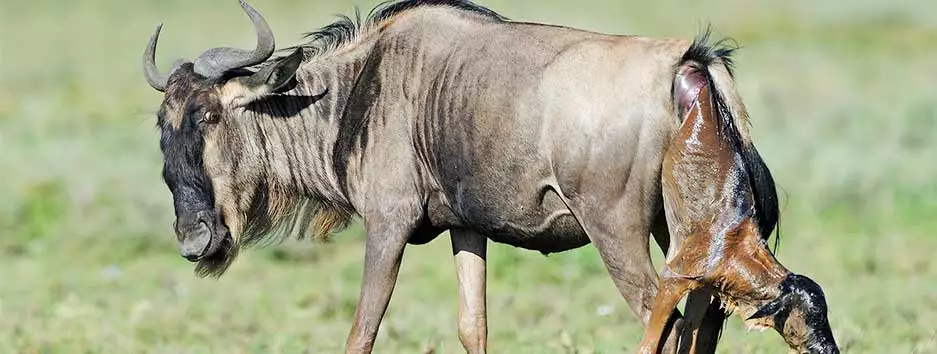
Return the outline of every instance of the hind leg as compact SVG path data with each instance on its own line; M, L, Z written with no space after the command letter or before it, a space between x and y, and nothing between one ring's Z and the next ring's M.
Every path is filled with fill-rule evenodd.
M657 291L659 278L649 253L649 238L653 217L656 213L647 210L655 210L625 202L608 208L582 205L572 200L571 207L591 240L597 249L615 285L631 309L646 327L651 319L651 310ZM663 331L669 334L663 352L670 353L675 352L677 339L675 329L679 327L681 321L679 311L673 311L665 321Z
M486 258L487 236L468 230L455 229L450 231L452 248L457 270L459 295L458 321L459 338L467 354L482 354L486 352L487 342L486 289Z

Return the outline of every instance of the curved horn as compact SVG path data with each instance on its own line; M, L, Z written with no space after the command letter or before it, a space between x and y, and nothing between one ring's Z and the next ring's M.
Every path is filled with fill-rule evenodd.
M212 48L201 54L194 62L194 71L200 75L211 78L218 78L227 70L255 65L263 62L272 56L275 48L274 37L272 31L262 16L243 0L239 0L241 6L253 23L257 36L257 47L252 51L234 48Z
M143 66L145 78L149 85L156 90L161 92L165 92L169 77L161 75L155 63L155 51L162 24L159 24L150 38L143 56Z

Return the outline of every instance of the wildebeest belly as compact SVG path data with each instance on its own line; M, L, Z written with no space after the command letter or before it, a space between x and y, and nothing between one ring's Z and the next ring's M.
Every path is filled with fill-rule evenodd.
M566 251L584 246L590 242L573 216L569 214L564 214L549 221L549 225L541 229L536 233L530 233L531 226L536 227L540 225L524 225L509 223L503 224L486 232L490 239L496 242L508 244L513 246L537 251L546 254Z
M524 197L524 193L517 194L512 198L498 198L498 203L484 202L474 202L472 198L463 198L460 202L460 216L463 225L484 234L494 241L547 254L565 251L587 245L590 241L576 219L553 191L545 191L537 201Z

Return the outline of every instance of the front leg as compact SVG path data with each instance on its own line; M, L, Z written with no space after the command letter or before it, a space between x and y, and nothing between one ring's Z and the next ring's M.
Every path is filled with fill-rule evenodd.
M690 291L700 286L696 281L678 276L670 272L665 268L661 278L660 285L651 310L651 315L645 330L645 334L637 353L650 354L661 352L660 341L665 333L665 330L679 301Z
M458 311L459 321L458 327L460 341L468 354L481 354L486 352L487 342L486 293L486 255L487 237L483 235L467 230L452 230L450 233L453 252L457 270L459 294L459 307Z
M705 286L690 292L687 296L684 325L681 329L678 353L709 354L715 354L722 324L724 320L724 313L720 308L719 299L713 297L713 288Z
M361 290L355 314L355 321L346 342L346 353L371 353L378 330L393 291L406 242L412 231L411 227L402 227L393 223L383 222L370 222L366 219L366 224L368 231L366 243L364 272Z
M704 287L691 292L687 297L685 316L679 336L679 345L676 353L711 354L716 353L716 349L726 314L721 308L718 298L713 298L712 288ZM670 238L665 212L661 211L652 227L652 233L659 247L665 255L669 252Z

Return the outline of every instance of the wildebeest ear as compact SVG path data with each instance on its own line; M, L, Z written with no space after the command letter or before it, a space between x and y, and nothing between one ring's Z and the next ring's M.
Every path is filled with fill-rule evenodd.
M301 49L297 48L292 54L272 64L265 67L248 78L244 83L247 87L253 91L260 90L270 90L267 92L274 92L286 85L295 74L304 57Z
M233 80L241 86L240 92L235 97L231 97L231 103L241 106L262 98L265 96L275 92L288 84L295 75L303 59L303 54L301 49L297 48L292 54L273 63L268 65L250 76L242 77Z

